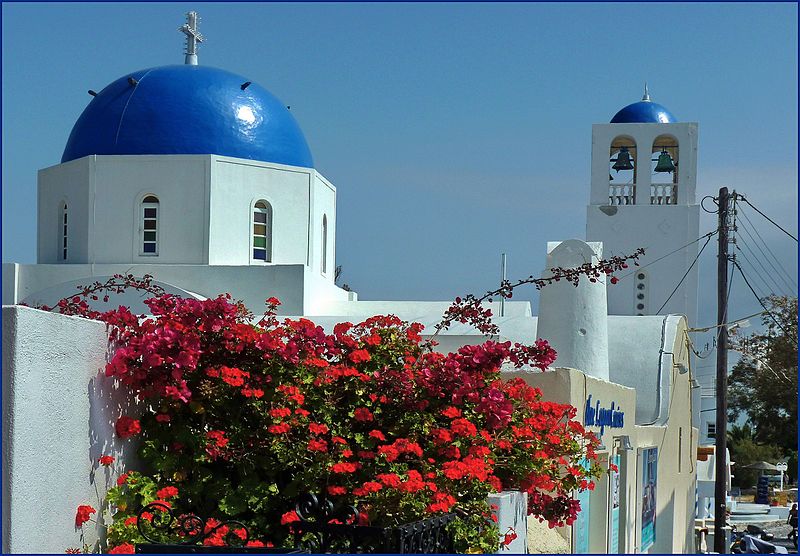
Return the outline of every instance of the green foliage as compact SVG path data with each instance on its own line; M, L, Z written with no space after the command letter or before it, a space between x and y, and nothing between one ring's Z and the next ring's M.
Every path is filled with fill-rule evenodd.
M743 435L739 435L735 441L734 439L729 447L731 451L731 458L735 463L732 482L734 485L743 488L749 488L755 486L759 475L759 471L752 469L744 469L743 467L759 461L766 461L772 463L776 462L782 458L783 454L779 446L771 445L763 445L759 444L751 437Z
M728 398L729 419L732 423L742 414L746 415L748 423L752 425L754 439L760 444L777 446L786 451L797 450L798 420L797 406L798 384L798 311L797 298L772 296L763 300L775 320L766 314L762 319L766 330L733 340L733 347L743 355L730 374Z

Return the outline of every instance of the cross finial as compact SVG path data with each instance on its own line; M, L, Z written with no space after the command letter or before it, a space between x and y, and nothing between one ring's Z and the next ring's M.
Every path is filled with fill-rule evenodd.
M197 45L205 40L198 30L198 24L199 18L196 12L191 11L186 14L187 22L177 29L186 35L185 65L197 65Z
M648 102L652 101L649 94L647 82L645 82L644 90L644 94L642 98L642 101Z

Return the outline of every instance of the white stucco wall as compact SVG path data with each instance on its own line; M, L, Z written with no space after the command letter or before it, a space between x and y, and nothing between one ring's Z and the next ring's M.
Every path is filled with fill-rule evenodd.
M310 226L311 251L312 255L310 265L311 269L332 283L335 275L336 204L336 188L315 170L313 179L312 214ZM326 231L327 240L323 241L323 216L327 222ZM323 247L326 252L324 268L323 272Z
M624 426L620 428L605 428L601 436L599 427L589 427L601 440L606 447L601 453L605 458L607 469L607 457L609 453L620 456L620 487L621 493L619 546L621 552L632 552L635 545L634 526L636 522L635 504L636 488L636 451L623 451L613 440L623 435L629 435L632 444L636 447L636 392L632 389L587 375L575 369L565 368L553 368L545 372L533 371L516 371L504 373L504 378L520 377L532 386L540 388L548 401L571 404L578 409L577 419L583 423L586 400L592 394L593 403L599 400L602 408L608 408L612 402L625 413ZM590 550L595 551L608 542L608 524L597 522L597 515L604 515L608 497L608 481L604 481L590 494L591 514L595 516L590 529ZM558 529L573 549L574 526Z
M57 285L65 285L58 291L75 290L74 284L90 284L98 278L120 273L131 273L137 276L149 274L156 280L204 297L211 298L223 293L229 293L236 299L242 300L251 311L260 316L265 307L264 301L271 296L277 297L281 302L279 313L284 315L313 314L311 309L323 305L329 301L344 301L351 295L303 264L283 265L223 266L154 264L150 265L107 264L85 265L72 264L64 265L20 265L12 263L3 263L3 272L12 278L16 273L17 279L3 282L3 302L17 303L23 300L39 303L53 303L52 294ZM309 309L309 313L304 313L304 309Z
M41 170L39 174L38 263L61 263L61 203L68 203L68 263L190 264L235 265L303 264L321 269L321 226L323 213L328 221L328 277L332 282L335 265L336 188L315 170L214 155L162 155L106 156L93 155ZM252 208L257 200L266 200L272 206L271 259L267 264L252 258ZM148 194L159 198L157 255L142 254L141 201Z
M691 427L690 400L688 374L681 374L677 368L673 377L673 391L677 393L670 402L669 413L664 425L656 426L638 426L637 397L641 392L610 382L599 380L574 369L557 368L543 373L537 372L528 373L510 372L505 376L520 376L530 384L542 389L548 400L571 404L578 408L578 418L583 420L587 397L590 393L594 401L601 400L601 407L609 407L612 401L625 412L624 426L620 428L607 428L600 437L607 449L600 454L607 466L607 454L617 454L621 457L620 470L621 499L620 514L620 552L631 553L640 552L641 502L640 449L658 447L656 541L648 553L685 553L693 551L694 506L697 430ZM594 552L601 550L607 540L608 528L603 519L597 520L598 512L602 515L607 503L607 481L601 480L591 495L590 550ZM629 435L633 450L624 451L613 440L623 435ZM599 435L598 426L588 427Z
M699 226L699 206L598 206L590 205L587 209L587 240L592 241L602 241L607 256L631 254L641 247L645 249L645 255L639 259L642 269L631 264L629 269L615 273L621 280L608 290L609 315L658 314L672 313L686 315L692 323L696 322L698 274L696 265L663 309L659 310L668 298L696 257L699 249L699 244L695 243L657 262L653 262L700 237ZM636 289L635 271L645 272L646 278L646 290ZM644 292L645 298L642 302L646 308L638 311L636 294Z
M82 547L80 531L75 528L75 516L78 505L88 504L100 511L99 496L117 479L116 467L131 456L133 445L119 442L114 436L113 425L118 415L132 411L121 396L110 385L103 373L108 350L106 328L103 323L49 313L28 308L3 306L2 311L3 337L3 553L63 553L67 547ZM84 525L86 543L93 547L98 539L99 527L91 522ZM98 468L97 458L106 454L118 457L114 469Z
M57 222L58 210L51 206L65 196L81 194L82 204L76 203L75 214L70 204L69 223L70 246L72 245L73 225L78 233L86 228L87 242L84 250L81 235L77 235L75 255L69 254L68 263L168 263L199 264L207 262L208 182L209 157L201 155L171 155L103 156L93 155L42 170L39 175L39 197L40 263L58 262L57 251L52 246L59 246L59 226L50 224ZM141 253L141 200L148 195L154 195L159 199L158 226L158 256Z
M695 203L697 168L698 124L693 122L667 124L657 123L593 124L592 130L591 195L590 205L607 205L609 201L608 196L610 146L615 137L626 136L634 139L637 147L639 161L636 178L637 189L643 193L636 197L649 200L649 188L651 184L651 158L655 158L651 151L654 140L661 135L670 135L676 139L679 145L678 184L678 205L687 205Z
M209 253L208 264L215 265L265 265L268 263L252 261L251 210L257 200L266 200L272 206L272 264L309 264L309 226L313 170L214 155L211 170Z
M631 254L640 247L645 248L645 255L639 261L644 266L699 238L699 207L696 202L697 158L697 123L677 123L673 124L595 124L592 129L592 160L590 200L587 210L586 241L602 241L607 255ZM672 313L686 315L691 325L696 324L698 274L696 266L689 274L682 285L663 309L659 310L696 257L700 245L696 243L642 270L646 273L646 290L637 290L633 273L638 269L632 265L627 271L616 273L620 280L608 293L609 315L657 314ZM611 141L618 136L627 136L636 140L639 161L636 180L637 205L609 206L609 162ZM677 205L650 205L651 165L651 149L654 139L661 135L671 135L678 141L679 149ZM644 293L644 300L637 299L637 293ZM642 310L636 306L640 303L645 306Z
M580 368L589 375L605 380L609 378L608 335L608 316L606 293L606 277L602 276L593 282L583 275L576 286L565 280L551 283L541 290L539 300L538 333L547 339L558 354L558 366ZM576 268L588 263L597 264L603 257L603 246L599 243L588 243L573 239L561 242L549 242L546 269L557 268ZM541 274L543 278L552 277L550 269Z
M619 317L609 318L609 350L610 380L637 389L637 424L661 424L667 419L671 388L670 370L674 363L681 361L680 356L686 357L686 348L674 358L672 349L679 335L683 339L682 328L678 329L683 319L675 314L664 317L657 316L637 317Z
M93 181L93 156L80 159L38 171L37 210L37 262L42 263L56 263L62 261L62 216L61 209L63 201L67 203L68 213L68 253L67 262L72 263L87 262L89 255L89 229L92 212L92 199L90 193Z

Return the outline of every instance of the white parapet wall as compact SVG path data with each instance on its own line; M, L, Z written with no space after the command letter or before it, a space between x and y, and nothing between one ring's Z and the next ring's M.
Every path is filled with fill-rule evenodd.
M86 503L101 512L100 498L117 477L121 460L131 460L132 445L123 446L114 436L113 424L119 414L133 411L103 374L109 348L106 326L100 322L50 313L22 306L2 306L3 466L2 505L2 553L63 553L69 547L80 548L84 543L95 549L102 531L98 514L91 516L98 521L84 524L85 537L81 539L81 530L75 527L76 508ZM97 460L102 455L113 455L117 460L111 468L100 467Z

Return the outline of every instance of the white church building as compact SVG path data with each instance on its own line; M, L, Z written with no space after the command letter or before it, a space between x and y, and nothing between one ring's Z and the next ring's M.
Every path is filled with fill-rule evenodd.
M38 171L37 264L2 264L3 339L3 552L59 552L78 543L73 524L74 508L96 495L93 463L101 452L127 456L110 429L110 409L117 397L100 372L108 353L104 324L40 311L22 305L51 304L75 292L77 287L118 273L149 274L170 293L209 298L227 292L260 315L267 297L280 298L279 315L308 317L329 330L337 323L388 313L433 328L451 302L361 300L335 284L337 207L335 186L314 167L311 151L294 117L272 93L242 76L198 64L190 27L186 63L129 72L95 94L72 129L59 163ZM542 258L543 269L573 265L646 248L641 264L608 288L605 281L550 285L541 291L537 316L528 302L506 301L495 339L530 343L542 336L559 352L555 368L542 373L522 373L528 383L541 387L547 399L572 404L602 440L601 458L608 472L594 491L580 495L584 510L575 526L551 532L531 521L527 547L533 551L636 553L693 552L700 390L693 389L688 327L697 323L697 266L681 279L697 255L699 209L696 199L698 124L682 123L645 93L645 98L620 110L609 122L592 126L586 239L550 243ZM465 325L455 325L439 337L439 349L450 350L487 339ZM594 421L600 408L625 415L612 425ZM58 518L42 523L40 507L59 509ZM63 448L31 461L31 454L53 444ZM129 295L124 301L141 313L147 308Z

